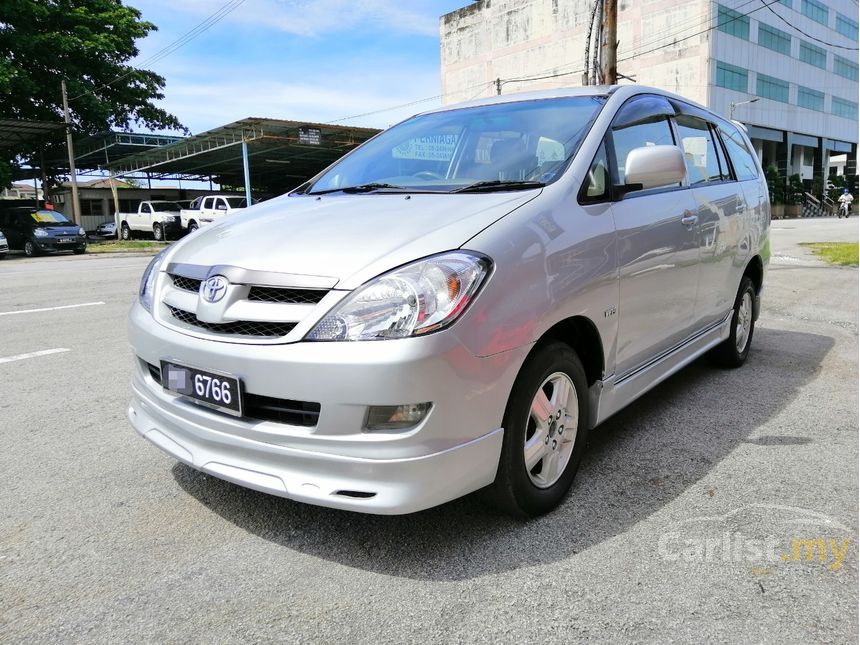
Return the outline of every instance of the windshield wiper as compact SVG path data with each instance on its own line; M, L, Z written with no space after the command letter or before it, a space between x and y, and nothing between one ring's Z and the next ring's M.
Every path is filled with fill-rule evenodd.
M546 183L532 180L484 180L449 191L452 193L471 192L486 192L510 190L520 190L545 187Z
M370 183L318 191L309 192L308 195L318 195L336 192L353 193L357 193L370 192L376 190L383 189L398 190L400 191L409 190L403 187L385 183L373 182L375 183Z

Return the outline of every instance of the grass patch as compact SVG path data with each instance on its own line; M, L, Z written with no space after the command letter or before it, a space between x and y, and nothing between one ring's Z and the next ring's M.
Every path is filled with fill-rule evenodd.
M810 249L812 253L829 263L844 266L858 266L858 242L843 242L833 243L829 242L827 243L803 243L800 245Z
M87 253L114 253L137 252L149 252L156 253L165 248L167 243L142 240L134 241L127 241L120 240L116 241L91 242L88 246Z

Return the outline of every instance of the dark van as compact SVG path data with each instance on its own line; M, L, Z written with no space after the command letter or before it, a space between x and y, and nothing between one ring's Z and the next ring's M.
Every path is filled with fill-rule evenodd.
M13 207L0 212L0 230L5 234L10 249L23 250L27 256L63 251L72 251L76 254L84 254L87 246L85 230L71 221L58 211L28 207Z

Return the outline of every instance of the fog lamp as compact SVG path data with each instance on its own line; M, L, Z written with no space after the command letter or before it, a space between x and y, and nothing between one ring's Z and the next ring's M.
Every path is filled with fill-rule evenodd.
M381 431L400 430L413 427L421 422L427 416L432 406L430 402L425 403L409 404L393 406L369 406L364 427L367 431Z

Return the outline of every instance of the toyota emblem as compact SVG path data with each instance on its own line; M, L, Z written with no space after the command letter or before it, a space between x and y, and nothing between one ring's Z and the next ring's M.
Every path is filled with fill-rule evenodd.
M201 283L200 292L201 298L206 302L211 303L215 303L221 300L226 293L227 287L229 283L225 277L220 275L215 275L207 279Z

